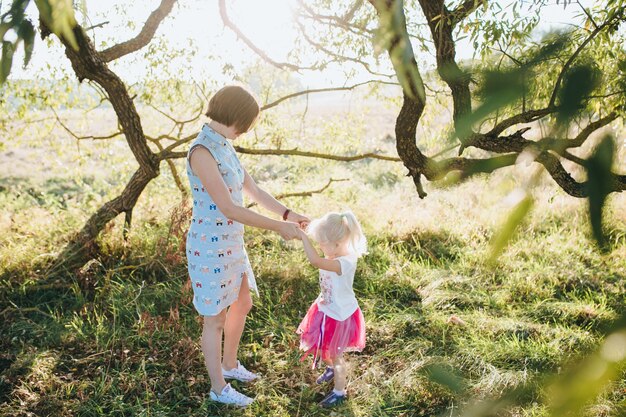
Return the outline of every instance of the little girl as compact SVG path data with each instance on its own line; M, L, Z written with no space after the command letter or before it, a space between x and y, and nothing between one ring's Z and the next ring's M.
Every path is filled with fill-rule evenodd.
M311 222L308 231L314 240L318 242L324 254L324 258L320 257L303 230L299 232L307 257L312 265L320 269L319 280L321 291L297 329L297 333L301 335L300 349L304 351L303 359L310 354L314 355L313 364L314 368L320 355L327 365L326 370L317 380L318 385L334 379L334 388L319 404L324 407L332 407L346 400L346 364L342 353L349 351L361 351L365 345L365 330L364 319L352 288L358 258L366 252L366 239L356 218L352 212L348 211L343 213L329 213L320 219Z

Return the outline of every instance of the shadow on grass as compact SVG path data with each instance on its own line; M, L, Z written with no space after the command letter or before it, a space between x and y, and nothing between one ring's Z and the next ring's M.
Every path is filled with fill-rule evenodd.
M401 237L397 242L392 245L392 249L397 253L415 261L439 266L451 264L459 260L462 254L465 243L456 236L446 231L424 231L411 233Z

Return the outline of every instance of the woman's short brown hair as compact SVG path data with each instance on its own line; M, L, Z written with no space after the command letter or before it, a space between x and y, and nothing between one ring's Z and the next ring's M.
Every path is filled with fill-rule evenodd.
M222 87L210 100L206 115L213 120L226 126L234 126L238 133L244 133L249 130L260 112L260 107L254 96L247 90L241 86L233 85Z

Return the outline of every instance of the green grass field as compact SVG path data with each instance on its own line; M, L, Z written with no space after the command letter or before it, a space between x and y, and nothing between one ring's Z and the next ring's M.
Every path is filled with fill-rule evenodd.
M544 177L534 190L536 202L530 216L494 266L486 263L490 239L508 212L507 195L524 181L516 168L447 189L428 184L429 197L420 201L400 165L386 162L330 163L292 158L243 159L253 175L272 192L319 188L330 177L347 179L308 199L288 199L289 205L315 217L328 209L352 208L364 224L371 251L360 261L354 287L367 321L367 347L362 353L350 354L349 402L330 413L315 405L329 388L316 386L310 362L299 362L296 328L318 290L316 271L307 264L299 243L284 243L275 235L248 229L246 240L261 293L249 318L240 349L242 363L264 377L253 385L233 384L258 400L245 411L217 405L208 400L209 383L199 348L200 321L192 306L183 249L188 214L165 166L161 177L151 185L138 204L128 243L122 240L121 217L98 240L101 255L77 273L43 274L43 267L94 210L122 187L132 163L114 162L95 147L75 158L68 156L69 143L63 154L75 167L69 171L51 169L47 176L29 174L28 170L2 178L0 230L0 415L13 416L162 416L417 416L452 415L471 400L495 397L544 374L558 373L598 346L603 330L626 309L626 195L611 195L606 208L606 226L611 245L603 255L593 244L584 201L568 197ZM626 416L626 383L623 377L586 408L589 416ZM543 390L531 390L520 404L500 414L507 416L547 416ZM435 363L461 376L460 393L433 382L427 369ZM110 163L121 169L98 169L98 165ZM454 314L463 324L448 322Z

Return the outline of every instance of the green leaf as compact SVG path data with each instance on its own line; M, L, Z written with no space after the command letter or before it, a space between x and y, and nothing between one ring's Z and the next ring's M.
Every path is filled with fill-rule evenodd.
M73 31L76 23L72 0L34 0L37 6L41 17L44 22L49 29L58 36L67 40L76 51L78 47Z
M516 229L521 223L522 221L529 212L533 204L531 196L525 193L522 199L515 205L504 224L501 227L492 240L491 245L491 253L489 258L489 262L494 262L499 255L513 236Z
M569 69L564 75L562 85L558 92L559 100L559 110L557 114L557 122L562 126L568 123L574 115L576 115L581 108L584 100L599 84L601 77L600 71L590 65L579 65Z
M612 135L605 135L592 154L587 160L585 166L587 170L587 188L589 204L589 211L590 221L594 237L598 244L603 247L606 241L602 228L602 211L607 196L610 192L611 171L615 150L615 143Z
M2 51L0 61L0 83L4 83L8 77L11 69L14 52L15 45L13 43L6 41L2 41Z
M375 39L377 50L384 49L389 50L390 58L396 74L404 92L410 97L425 102L425 91L423 81L415 60L415 58L410 39L406 29L406 23L402 0L397 0L392 2L391 6L388 9L384 1L378 0L381 4L376 7L380 10L379 25Z
M430 364L425 367L425 371L426 371L430 380L446 387L456 394L461 394L465 388L463 379L458 374L453 372L450 368L440 364Z
M547 392L549 397L552 416L566 416L583 415L583 410L606 389L611 382L619 381L622 373L626 367L626 315L622 315L613 326L613 330L603 341L596 353L590 355L580 361L572 368L567 370L547 388Z
M511 103L522 96L525 90L524 80L525 78L524 69L517 69L508 71L486 71L483 75L483 83L477 94L482 98L482 104L477 107L475 111L459 120L456 132L462 142L472 133L473 125L486 117L493 112Z
M35 38L35 30L31 22L25 19L19 27L17 32L19 37L24 41L24 49L25 53L24 62L24 67L29 63L32 56L34 46Z

